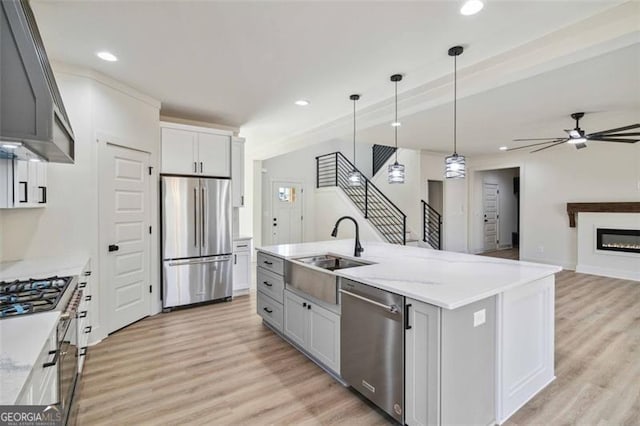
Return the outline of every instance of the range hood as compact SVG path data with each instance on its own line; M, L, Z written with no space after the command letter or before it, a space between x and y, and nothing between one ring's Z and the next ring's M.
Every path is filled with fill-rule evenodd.
M1 14L0 27L0 157L29 159L34 157L51 162L66 163L74 163L74 135L65 109L28 0L1 0L0 5Z

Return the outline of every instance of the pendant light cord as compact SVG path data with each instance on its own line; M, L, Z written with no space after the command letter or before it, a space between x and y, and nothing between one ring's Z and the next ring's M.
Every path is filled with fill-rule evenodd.
M454 155L457 155L457 54L454 58Z
M397 143L398 125L398 112L397 103L398 93L397 89L398 81L395 81L395 120L394 124L395 140L395 163L397 163L397 155L398 147Z
M353 103L353 149L354 171L356 167L356 144L355 146L356 140L356 101L354 98Z

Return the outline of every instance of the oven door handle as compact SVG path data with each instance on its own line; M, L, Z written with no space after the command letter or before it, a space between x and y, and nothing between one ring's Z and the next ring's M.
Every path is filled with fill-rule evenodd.
M56 365L59 358L60 350L58 349L47 352L50 355L54 355L53 359L49 362L43 363L43 368L47 368Z
M395 314L399 312L398 306L394 305L388 305L372 300L351 292L340 288L339 292L353 297L355 298L374 305L385 309L389 311L390 313Z

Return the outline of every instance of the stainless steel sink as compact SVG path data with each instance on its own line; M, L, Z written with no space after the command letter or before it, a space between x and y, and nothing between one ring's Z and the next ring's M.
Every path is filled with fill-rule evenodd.
M370 263L340 257L326 254L328 255L323 255L293 259L297 262L287 261L285 267L285 281L287 286L294 288L320 300L333 304L338 304L338 277L328 272L332 271L359 266L369 265ZM309 267L313 266L325 270L323 271Z
M348 268L367 265L370 263L329 255L317 256L294 259L300 262L317 267L331 271Z

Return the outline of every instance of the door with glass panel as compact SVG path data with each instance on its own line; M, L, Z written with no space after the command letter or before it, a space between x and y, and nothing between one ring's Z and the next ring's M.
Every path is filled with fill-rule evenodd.
M302 242L303 206L303 195L302 184L297 182L281 181L272 181L272 214L270 226L271 230L271 244L281 244L298 243Z

